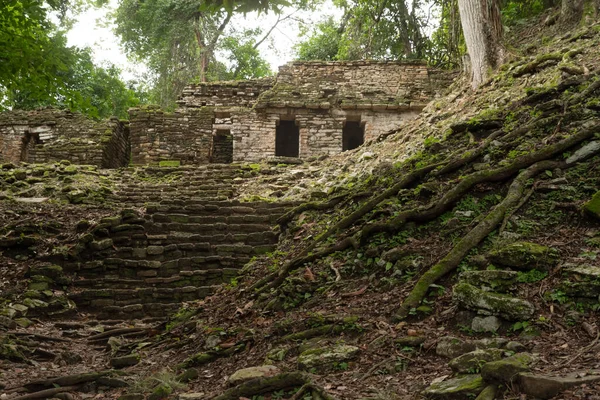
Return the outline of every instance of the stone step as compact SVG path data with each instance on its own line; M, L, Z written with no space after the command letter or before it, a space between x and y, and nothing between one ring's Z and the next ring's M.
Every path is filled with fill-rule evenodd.
M166 185L119 185L117 188L117 192L122 192L145 193L157 191L163 193L180 193L204 191L229 190L233 190L233 186L230 184L217 183L213 184L207 184L206 182L202 182L202 184L194 184L190 182L183 183L165 186Z
M249 233L227 234L222 233L216 234L212 234L208 232L199 234L187 232L171 231L161 231L154 227L147 233L138 233L130 231L119 232L112 235L113 244L118 247L132 247L165 246L167 251L172 251L176 249L185 252L195 252L210 251L209 242L213 244L241 244L257 246L274 244L278 242L278 233L274 231L254 232ZM161 252L157 249L154 249L150 252Z
M150 203L154 203L164 201L170 201L168 196L155 195L141 196L118 196L112 195L107 197L107 199L116 202L134 205L144 205ZM190 200L200 203L206 201L220 201L225 200L232 195L216 195L214 196L208 196L201 198L191 198ZM177 200L181 199L181 196L173 196L172 200Z
M219 193L232 192L233 188L229 185L223 185L223 187L189 187L172 190L165 190L154 188L146 188L142 187L132 188L120 188L115 194L118 196L139 196L151 194L158 194L166 196L170 196L178 195L192 197L196 196L211 195Z
M78 276L87 277L95 277L111 275L127 278L139 278L168 277L173 275L180 274L184 271L189 271L202 270L214 275L219 276L231 269L241 269L251 258L250 254L236 256L218 255L199 257L184 257L177 259L161 262L162 261L135 260L116 258L108 258L101 260L65 265L64 270L67 272L76 272Z
M116 275L103 275L100 277L91 277L78 279L72 282L73 287L101 289L105 288L116 289L128 289L149 287L172 288L191 286L197 287L218 285L227 281L238 275L239 269L228 268L220 270L184 270L177 272L179 274L162 277L140 278L123 278Z
M183 286L185 287L165 288L150 287L121 289L110 288L92 289L83 289L77 292L68 293L68 298L76 303L78 308L86 307L99 308L114 306L126 306L135 304L160 303L180 303L186 301L191 301L201 299L213 293L215 286Z
M162 303L157 302L153 303L147 303L143 304L139 303L126 306L106 306L97 311L96 318L100 320L116 320L114 319L126 320L139 319L151 317L155 318L166 319L177 311L181 307L181 303Z
M243 202L236 200L204 201L193 199L182 200L162 203L150 204L147 211L149 213L159 212L168 213L178 213L185 209L200 211L200 210L211 211L215 211L221 209L228 210L232 213L249 213L262 212L266 210L273 212L279 212L283 214L300 203L296 202L275 202L271 203L265 202Z
M171 214L156 213L151 215L151 220L156 223L174 222L175 223L211 224L220 223L236 224L249 223L257 224L272 223L273 218L278 215L262 214L240 214L232 215L228 214L224 215L205 215L201 216L184 214L185 213Z
M170 232L183 232L196 233L205 235L232 234L245 234L261 232L272 232L272 226L267 224L253 223L239 223L235 224L221 223L208 224L200 223L172 223L155 223L147 227L147 232L151 234L153 233Z

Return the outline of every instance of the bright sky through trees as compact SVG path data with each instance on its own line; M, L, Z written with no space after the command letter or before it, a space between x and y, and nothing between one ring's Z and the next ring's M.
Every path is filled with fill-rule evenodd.
M107 14L116 7L117 0L111 0L108 6L99 9L91 8L77 17L77 21L68 34L68 44L80 47L89 46L92 50L96 62L109 61L121 67L124 80L134 79L146 70L144 66L133 64L128 60L119 44L119 40L113 33L113 26L106 18ZM299 40L298 36L299 30L296 21L284 21L272 32L272 43L264 43L260 48L261 55L270 63L272 70L276 71L278 67L293 59L295 54L292 47ZM258 26L266 30L276 22L277 18L273 13L265 14L250 13L246 15L236 15L232 23L238 25L253 28ZM342 11L334 7L330 0L327 0L322 6L320 11L309 13L298 13L298 17L310 21L319 22L324 15L341 16Z

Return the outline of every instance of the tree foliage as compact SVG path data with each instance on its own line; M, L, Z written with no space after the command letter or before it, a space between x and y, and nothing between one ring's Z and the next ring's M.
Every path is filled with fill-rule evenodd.
M69 108L99 118L114 115L125 117L127 108L139 101L135 93L120 80L118 69L112 65L105 68L94 65L89 49L81 49L67 46L65 32L58 30L50 21L49 12L53 10L64 17L68 3L63 1L49 1L45 3L33 0L9 0L3 2L0 12L0 99L0 110L14 108L29 109L49 105Z
M208 7L202 0L148 0L141 2L134 0L123 0L114 13L117 33L129 55L140 61L146 63L153 77L154 85L151 99L166 108L171 108L184 86L193 81L205 81L217 79L244 79L264 76L270 73L266 63L260 56L254 45L261 30L257 29L244 31L244 36L237 35L229 25L233 15L233 11L215 5ZM217 60L216 53L223 53L229 62L227 65Z

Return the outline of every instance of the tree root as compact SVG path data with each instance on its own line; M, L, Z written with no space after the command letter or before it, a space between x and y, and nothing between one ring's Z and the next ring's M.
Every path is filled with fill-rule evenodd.
M104 370L104 371L84 373L53 378L49 378L44 380L33 381L23 385L28 390L38 390L55 386L63 386L61 387L78 385L83 383L95 381L116 371L112 370Z
M575 145L594 136L600 127L600 123L587 122L581 131L559 142L518 158L511 164L490 170L477 171L467 176L441 198L433 201L424 206L402 212L387 223L377 223L364 226L360 234L360 244L363 245L373 235L380 232L397 232L407 221L425 222L436 218L448 209L475 185L485 182L501 181L510 177L520 170L538 162L554 157Z
M308 263L327 256L336 252L345 250L351 247L358 248L358 244L354 238L348 237L333 245L313 253L309 253L306 255L301 255L287 262L278 273L274 273L264 278L252 286L250 290L254 290L256 295L275 287L281 285L290 272L306 263Z
M382 201L389 197L392 192L396 193L405 185L411 184L415 181L441 165L446 165L442 170L451 165L453 170L473 160L473 154L468 154L460 158L460 162L454 162L442 163L422 168L405 177L395 185L370 201L362 207L341 221L328 231L318 237L312 245L295 258L287 262L278 273L271 274L252 285L250 289L256 296L263 292L279 286L292 271L306 263L312 262L336 252L345 250L351 246L357 248L365 244L374 234L382 232L397 232L408 221L425 222L435 219L446 211L465 195L474 186L481 183L505 180L521 170L541 161L550 159L585 140L592 138L600 127L600 123L588 121L582 124L580 131L556 143L516 159L510 164L490 170L477 171L467 176L441 198L433 201L426 205L402 212L387 223L375 223L364 226L360 232L352 237L348 237L333 245L312 253L311 252L316 245L341 229L347 228L371 210ZM501 131L499 130L486 139L474 153L482 152ZM439 177L441 172L434 174ZM539 119L534 124L541 123Z
M343 332L349 329L343 325L343 324L355 323L357 319L356 317L348 317L341 320L342 324L333 324L329 324L290 334L287 335L277 340L276 343L281 343L287 341L293 341L309 339L314 337L323 336L331 334L338 334Z
M528 202L530 198L534 193L536 188L536 184L534 184L528 192L515 207L508 210L507 211L505 216L500 227L499 232L501 234L503 233L511 217L522 207Z
M45 399L52 398L56 395L60 393L68 392L76 390L78 386L67 386L65 387L61 387L48 389L40 391L19 396L12 399L13 400L24 400Z
M203 365L208 364L217 359L223 357L227 357L245 349L247 344L241 343L232 347L225 349L217 351L213 351L205 352L198 353L188 358L182 363L177 366L178 370L179 369L194 367Z
M306 211L317 210L323 211L328 210L334 207L345 199L349 194L343 194L334 197L325 202L310 202L302 204L289 211L276 220L277 224L284 228L288 223L298 215Z
M539 67L543 64L549 61L554 61L558 62L563 59L564 53L562 52L557 52L555 53L551 53L545 54L538 56L535 60L516 68L512 75L516 78L524 75L530 73L536 72Z
M541 161L531 166L521 173L512 183L504 200L493 209L479 224L463 237L460 241L445 257L423 274L406 299L405 299L395 317L398 319L403 319L407 317L411 309L418 307L424 297L425 297L430 286L442 277L455 269L466 255L500 224L506 212L517 204L521 198L525 187L528 180L545 170L566 166L566 163L557 161Z
M93 335L87 338L88 341L107 340L111 337L117 336L121 336L125 334L136 333L143 333L147 331L147 329L141 328L118 328Z
M437 168L445 164L446 163L438 163L418 169L405 176L398 182L388 189L368 201L358 209L348 216L344 218L331 228L322 234L318 236L315 240L316 243L322 242L334 234L351 226L357 221L371 211L382 202L390 197L395 196L400 190L409 186L418 180L423 178L427 174Z
M297 387L305 387L305 391L309 389L317 393L323 400L336 400L332 396L326 393L324 389L313 383L309 375L302 372L292 372L290 373L285 373L270 377L254 379L239 385L226 391L220 395L212 398L212 400L237 400L243 397L250 398L253 396L270 392Z

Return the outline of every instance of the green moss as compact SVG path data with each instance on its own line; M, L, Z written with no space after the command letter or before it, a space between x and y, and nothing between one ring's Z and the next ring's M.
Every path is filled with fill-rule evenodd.
M178 160L163 160L165 161L160 161L159 164L160 167L179 167L180 165L180 161Z
M591 200L587 202L584 206L584 211L588 214L598 219L600 219L600 191L598 191L592 198Z
M558 252L556 249L529 242L516 242L492 252L488 255L489 260L498 265L527 270L536 269L548 269L556 265L558 258Z
M519 321L528 320L533 316L535 309L533 305L527 301L508 295L491 292L486 292L466 283L459 283L454 287L453 294L453 299L466 308L476 311L482 310L493 315L497 315L509 320Z
M467 375L465 376L459 377L435 383L428 387L424 392L425 397L429 399L458 400L462 400L475 397L485 388L486 384L480 375Z

